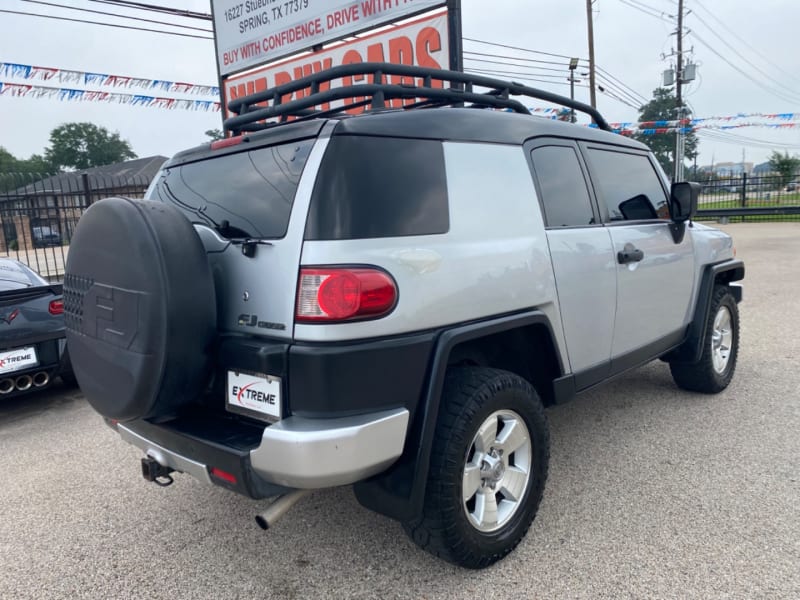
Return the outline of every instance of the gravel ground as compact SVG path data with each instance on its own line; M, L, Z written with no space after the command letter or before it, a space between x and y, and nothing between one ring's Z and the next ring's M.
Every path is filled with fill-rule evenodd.
M567 405L548 410L553 442L550 477L539 515L525 540L507 559L482 572L455 568L415 548L396 523L360 508L349 488L317 492L303 500L267 534L256 527L252 518L261 504L180 476L172 487L161 489L140 479L137 450L119 441L76 391L56 387L40 395L0 403L0 507L0 598L472 598L622 598L626 597L763 598L800 598L800 378L797 367L800 356L800 224L745 224L724 226L736 239L739 256L747 263L740 360L733 384L719 396L701 396L677 391L664 364L652 363Z

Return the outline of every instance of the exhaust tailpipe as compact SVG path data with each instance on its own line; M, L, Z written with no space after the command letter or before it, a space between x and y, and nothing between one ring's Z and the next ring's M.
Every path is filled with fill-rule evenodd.
M32 385L32 378L28 375L22 375L17 377L15 382L17 390L24 391L30 389Z
M312 490L303 489L294 491L279 497L274 501L261 513L255 517L256 522L261 529L266 530L273 526L275 522L297 503L300 499L309 494Z
M50 377L48 373L44 371L34 373L32 380L33 386L38 388L46 385L50 382Z
M0 394L7 394L13 391L15 387L14 379L4 379L0 381Z

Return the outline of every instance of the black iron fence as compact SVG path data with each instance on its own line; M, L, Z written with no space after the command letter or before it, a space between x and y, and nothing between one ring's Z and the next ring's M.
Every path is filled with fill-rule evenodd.
M21 261L50 281L62 280L71 237L83 212L94 202L109 196L143 197L150 182L146 178L138 176L124 177L114 177L82 173L66 173L51 175L0 173L0 257L10 257Z
M143 197L150 182L146 177L114 177L82 173L64 173L50 176L10 173L0 173L0 257L10 257L21 261L51 281L62 280L71 237L83 212L94 202L109 196ZM786 180L778 176L751 177L746 175L704 181L699 201L698 220L730 222L749 221L800 221L800 183Z
M794 181L788 181L780 176L743 176L722 178L701 182L703 188L699 199L698 220L709 220L738 222L747 221L800 221L800 185Z

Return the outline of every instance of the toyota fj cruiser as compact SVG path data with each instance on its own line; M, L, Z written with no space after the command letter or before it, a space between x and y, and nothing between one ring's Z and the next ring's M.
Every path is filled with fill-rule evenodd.
M677 385L691 391L718 393L732 381L737 356L743 263L735 259L730 236L692 221L699 189L692 183L669 184L651 153L642 144L612 133L600 113L583 104L515 83L460 73L386 64L362 64L341 67L230 102L226 128L233 136L180 153L167 162L142 201L114 197L94 204L83 216L72 240L64 286L68 342L77 378L89 402L126 441L142 449L144 477L165 485L178 471L254 498L281 496L257 520L265 528L306 490L352 484L362 505L400 521L416 543L440 557L466 567L483 568L509 553L527 532L540 503L548 470L549 436L544 409L657 357L667 362ZM533 117L517 95L553 102L590 114L594 128ZM345 77L350 85L330 86Z

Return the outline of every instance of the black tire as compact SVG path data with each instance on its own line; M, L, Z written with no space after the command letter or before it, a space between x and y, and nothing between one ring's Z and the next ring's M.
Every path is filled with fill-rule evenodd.
M216 302L213 278L204 247L189 220L176 209L163 203L125 198L108 198L92 205L81 218L72 238L64 282L64 297L67 346L73 371L87 400L103 416L120 421L167 418L200 396L210 377L210 364L216 332Z
M535 516L541 500L547 476L549 456L549 431L542 404L536 392L527 381L509 372L485 368L456 368L449 371L446 378L436 430L422 514L415 520L403 523L404 529L414 542L430 553L460 566L477 569L486 567L501 559L514 549L525 535ZM496 531L481 531L468 515L469 503L462 498L463 479L468 462L475 459L469 455L479 428L498 411L521 417L529 435L530 447L527 482L514 510ZM478 493L489 490L482 483ZM502 426L498 431L498 440L503 430ZM511 453L512 460L516 460L516 453Z
M727 286L720 285L715 287L707 320L702 345L702 354L700 359L697 363L671 362L670 367L671 373L676 384L683 389L698 392L711 394L720 392L728 386L734 374L737 360L739 341L739 320L738 307L734 297ZM726 362L723 368L716 368L714 363L715 355L715 347L719 346L718 341L714 338L714 323L721 311L727 311L730 322L730 343Z
M63 384L67 387L71 388L75 388L79 387L77 380L73 372L62 372L59 376Z

